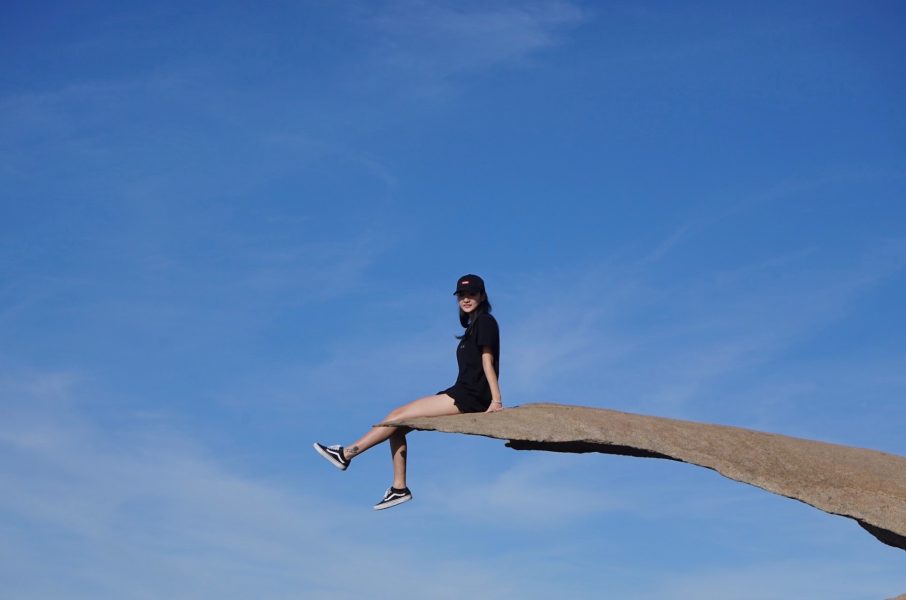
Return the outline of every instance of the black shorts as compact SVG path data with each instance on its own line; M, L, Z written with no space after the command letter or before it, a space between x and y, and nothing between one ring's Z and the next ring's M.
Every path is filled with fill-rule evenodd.
M438 394L445 394L453 398L455 405L461 413L468 413L483 412L487 410L490 405L490 399L486 400L476 395L469 390L455 383L452 387L438 392Z

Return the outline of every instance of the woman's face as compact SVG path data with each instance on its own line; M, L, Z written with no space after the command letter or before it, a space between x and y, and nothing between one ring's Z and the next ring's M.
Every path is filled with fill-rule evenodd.
M483 293L474 293L462 292L457 295L459 307L464 313L468 314L475 310L480 305L483 300Z

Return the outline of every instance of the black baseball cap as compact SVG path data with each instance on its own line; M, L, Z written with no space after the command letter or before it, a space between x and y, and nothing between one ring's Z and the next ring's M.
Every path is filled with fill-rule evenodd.
M484 282L479 276L472 274L467 274L458 279L455 295L462 293L485 293L485 288Z

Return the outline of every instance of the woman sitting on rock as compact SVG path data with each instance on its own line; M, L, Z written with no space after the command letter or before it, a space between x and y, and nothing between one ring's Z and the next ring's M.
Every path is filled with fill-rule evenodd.
M420 398L391 411L383 421L389 421L477 412L493 412L503 408L498 381L499 371L499 328L496 320L491 314L491 307L482 278L469 274L458 279L455 295L458 301L460 323L465 329L464 335L457 337L459 343L456 351L459 373L454 385L434 395ZM406 435L411 429L403 427L374 426L357 441L347 446L314 444L315 450L340 470L346 470L353 459L370 448L389 439L393 468L393 482L380 502L373 507L379 511L413 499L406 481L407 448Z

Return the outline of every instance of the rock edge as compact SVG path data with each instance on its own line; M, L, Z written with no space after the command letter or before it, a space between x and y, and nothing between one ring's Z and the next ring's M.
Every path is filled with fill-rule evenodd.
M468 434L508 440L507 446L519 450L539 450L576 453L591 452L675 460L711 469L732 480L750 484L773 493L800 501L828 513L851 518L880 541L890 546L906 550L906 457L865 449L739 428L621 412L607 409L553 404L529 404L493 413L476 413L451 416L410 419L384 423L416 429Z

